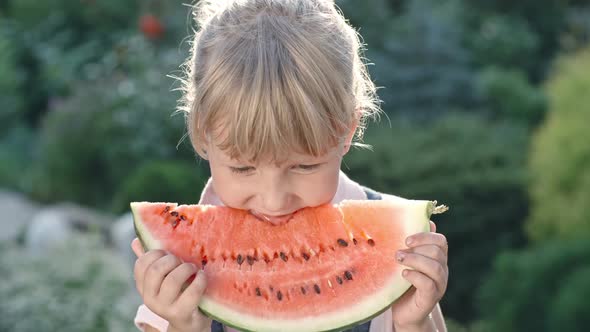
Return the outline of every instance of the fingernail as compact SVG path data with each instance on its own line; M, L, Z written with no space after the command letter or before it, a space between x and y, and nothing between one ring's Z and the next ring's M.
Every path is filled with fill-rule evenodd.
M189 284L193 282L196 278L197 277L196 273L194 274L193 274L187 279L186 283Z
M408 237L406 240L406 245L410 246L413 242L413 238L412 237Z
M402 276L406 277L408 274L408 270L406 269L405 268L402 272Z
M403 262L403 261L405 257L405 253L400 251L398 251L396 255L396 257L399 262Z

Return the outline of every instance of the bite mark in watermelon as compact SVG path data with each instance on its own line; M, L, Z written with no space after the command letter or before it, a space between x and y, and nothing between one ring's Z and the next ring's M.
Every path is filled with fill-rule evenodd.
M328 331L339 330L366 322L384 311L412 285L400 275L405 268L396 261L395 255L398 250L406 248L405 239L412 234L429 231L429 221L432 213L444 212L445 206L436 207L436 202L400 199L374 201L348 200L336 205L326 205L298 210L287 224L275 225L261 221L246 211L220 206L196 205L179 205L172 203L131 202L136 232L145 250L165 249L186 262L191 262L204 269L208 285L199 307L207 315L229 326L246 331Z

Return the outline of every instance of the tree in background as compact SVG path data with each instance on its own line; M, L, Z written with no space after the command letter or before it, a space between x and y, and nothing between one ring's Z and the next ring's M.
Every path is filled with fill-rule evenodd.
M554 71L546 85L546 90L549 97L549 111L547 120L534 136L531 150L530 175L531 215L527 223L527 232L533 240L541 241L551 238L566 238L590 235L590 222L586 209L590 200L590 137L590 130L588 130L588 120L590 116L590 47L577 53L564 57L558 61Z
M575 241L552 241L521 251L502 252L495 261L493 271L478 292L478 303L480 311L480 317L484 319L489 331L516 332L524 331L547 332L559 331L576 332L586 332L590 323L590 308L587 304L590 292L590 242L583 239Z

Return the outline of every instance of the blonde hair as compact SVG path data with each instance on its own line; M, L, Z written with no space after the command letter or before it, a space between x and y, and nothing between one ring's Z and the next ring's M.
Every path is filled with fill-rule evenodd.
M366 118L379 112L379 100L360 54L363 50L360 38L331 0L202 0L193 9L198 29L192 42L191 55L184 65L186 76L182 81L183 98L179 108L186 113L188 134L197 153L206 160L206 148L212 138L219 142L218 146L232 157L254 162L266 157L276 161L285 160L292 151L319 156L345 139L355 124L358 125L356 136L361 139Z

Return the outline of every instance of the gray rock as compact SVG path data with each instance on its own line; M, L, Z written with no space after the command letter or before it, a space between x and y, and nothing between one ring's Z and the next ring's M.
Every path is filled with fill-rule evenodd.
M47 207L38 212L32 219L25 236L25 244L29 251L34 254L42 254L49 249L66 241L77 233L94 232L100 233L103 237L107 246L111 243L110 235L108 231L108 227L112 222L112 218L95 211L68 203L63 203L56 205Z
M2 230L0 233L0 241L15 241L19 235L24 232L31 219L39 210L39 206L29 200L23 195L18 193L0 190L0 211L2 211L2 217L0 217L0 226Z
M133 224L133 218L131 213L127 213L123 215L113 223L110 229L111 238L112 238L114 246L124 260L132 264L135 262L136 257L131 248L131 242L136 236Z

